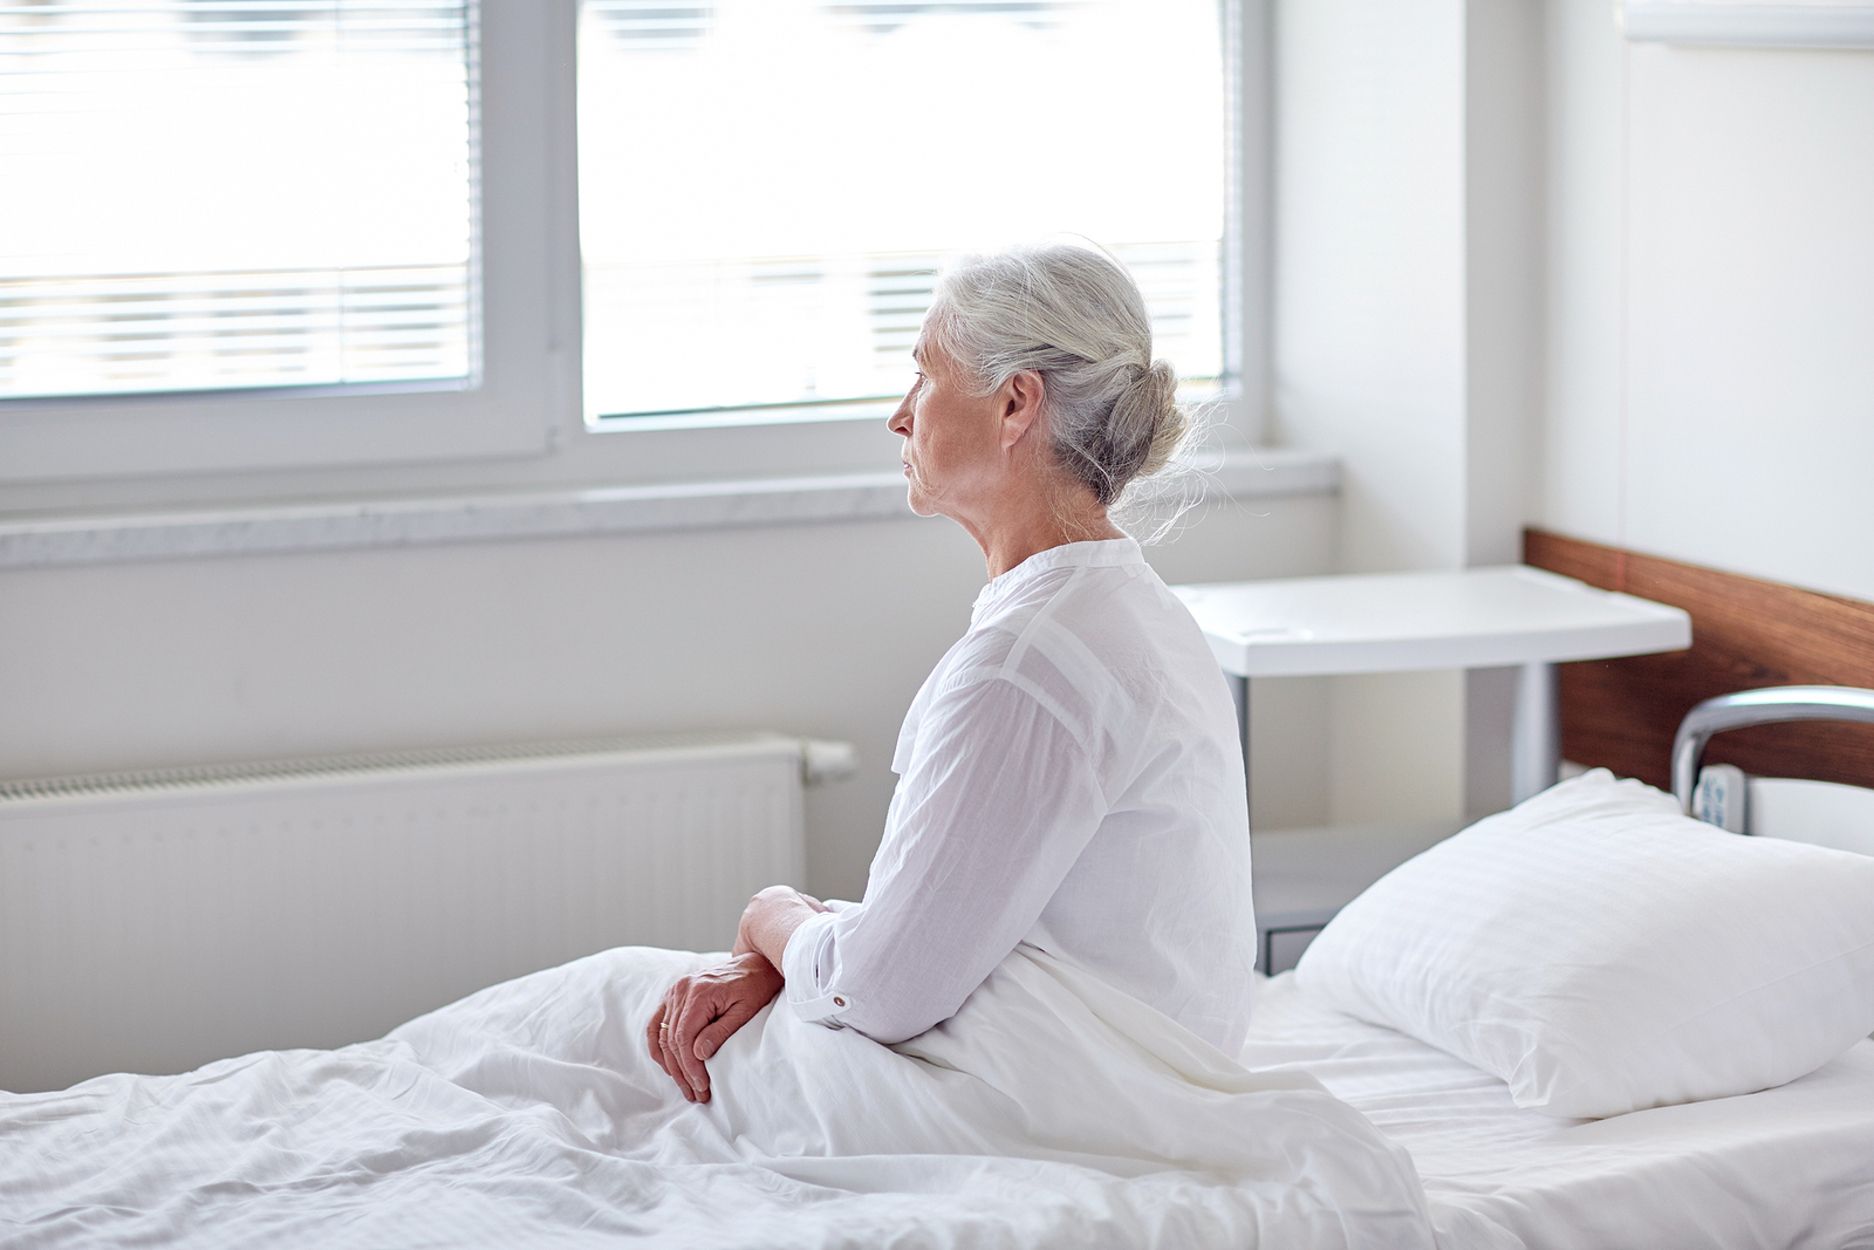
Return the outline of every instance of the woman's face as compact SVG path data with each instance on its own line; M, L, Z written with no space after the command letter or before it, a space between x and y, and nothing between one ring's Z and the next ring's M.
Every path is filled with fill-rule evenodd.
M918 371L913 385L889 421L889 428L906 439L900 453L909 483L908 499L912 510L920 516L945 515L958 520L982 515L1001 484L1007 459L1000 445L1002 397L999 392L986 396L973 395L969 378L950 355L921 334L913 353Z

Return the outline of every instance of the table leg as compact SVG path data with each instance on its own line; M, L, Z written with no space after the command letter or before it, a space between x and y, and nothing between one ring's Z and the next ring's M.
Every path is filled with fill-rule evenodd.
M1560 717L1556 666L1549 663L1529 663L1518 667L1512 735L1512 802L1519 802L1554 784L1558 776L1561 754Z
M1248 677L1227 674L1236 714L1239 740L1242 753L1245 781L1245 801L1247 805L1250 792L1250 742Z

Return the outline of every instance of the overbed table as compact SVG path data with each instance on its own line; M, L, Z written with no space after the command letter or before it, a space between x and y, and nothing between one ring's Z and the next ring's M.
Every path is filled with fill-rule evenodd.
M1681 609L1598 588L1544 570L1515 565L1451 571L1322 576L1172 587L1197 620L1232 686L1248 774L1250 679L1506 667L1517 670L1510 791L1517 802L1555 783L1561 758L1556 664L1678 650L1691 645L1691 618ZM1272 969L1273 944L1280 933L1311 933L1376 877L1452 830L1394 826L1256 834L1257 907L1267 970Z

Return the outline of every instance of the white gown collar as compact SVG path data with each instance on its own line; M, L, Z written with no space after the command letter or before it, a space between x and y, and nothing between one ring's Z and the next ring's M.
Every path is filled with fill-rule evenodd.
M977 596L972 609L972 621L977 620L985 609L1043 573L1063 567L1095 567L1137 565L1145 563L1141 546L1131 535L1115 539L1070 542L1039 551L986 583Z

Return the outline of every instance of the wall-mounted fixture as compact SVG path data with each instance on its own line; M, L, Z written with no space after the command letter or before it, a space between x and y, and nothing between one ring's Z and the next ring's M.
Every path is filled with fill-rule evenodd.
M1627 0L1619 6L1620 21L1627 40L1690 45L1774 48L1874 48L1874 4L1849 0L1800 3L1734 3L1729 0Z

